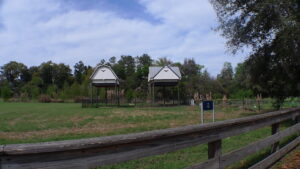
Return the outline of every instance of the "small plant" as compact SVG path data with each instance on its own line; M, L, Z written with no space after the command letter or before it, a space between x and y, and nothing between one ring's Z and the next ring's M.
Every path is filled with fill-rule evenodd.
M24 102L28 102L29 100L29 98L28 93L21 93L20 97L20 101Z
M80 103L83 101L81 100L88 99L88 97L82 96L77 96L74 98L74 102L76 103Z
M42 94L41 96L40 94L38 101L42 103L50 103L51 101L51 97L48 95Z
M10 97L11 99L12 93L11 89L7 86L3 86L1 90L1 94L4 101L9 101Z

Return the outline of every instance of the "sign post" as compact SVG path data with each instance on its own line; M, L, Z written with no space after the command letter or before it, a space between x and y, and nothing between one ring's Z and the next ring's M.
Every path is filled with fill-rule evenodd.
M213 111L212 119L214 123L215 119L215 116L214 105L213 101L202 101L202 103L200 103L201 111L201 124L205 123L204 122L204 111L211 110Z

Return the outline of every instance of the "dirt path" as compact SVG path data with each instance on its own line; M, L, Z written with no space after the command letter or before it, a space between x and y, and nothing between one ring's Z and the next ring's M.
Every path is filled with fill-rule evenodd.
M282 159L271 168L272 169L300 169L300 144L296 149L291 152Z

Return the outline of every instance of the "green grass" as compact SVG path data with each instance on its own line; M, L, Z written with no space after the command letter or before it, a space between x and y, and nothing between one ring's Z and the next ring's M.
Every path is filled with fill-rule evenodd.
M0 102L0 144L5 144L59 140L93 137L109 135L121 134L173 127L181 126L198 123L198 107L192 108L184 106L176 107L133 108L135 107L120 108L116 107L90 108L81 108L81 104L65 103L9 103Z
M160 129L199 124L200 118L198 106L192 107L188 106L166 107L112 107L90 108L81 108L81 104L69 103L8 103L0 102L0 144L28 143L50 141L86 138L139 132ZM198 146L189 148L170 153L126 162L120 164L103 167L104 169L113 168L140 168L151 169L155 168L170 169L182 168L197 163L201 162L207 159L207 145L200 145ZM256 140L264 138L271 133L269 126L255 131L232 137L227 138L223 140L223 153L229 152L249 144ZM217 120L223 120L254 115L259 112L242 111L240 107L216 106L216 114ZM255 155L233 165L229 168L243 168L260 156ZM211 121L211 112L205 112L206 122Z

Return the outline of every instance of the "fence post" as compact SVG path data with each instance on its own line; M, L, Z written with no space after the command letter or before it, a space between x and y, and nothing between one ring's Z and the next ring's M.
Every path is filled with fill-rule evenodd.
M297 116L293 119L295 124L300 123L300 116ZM298 136L300 136L300 132L298 130L297 135Z
M222 140L218 140L210 142L208 144L208 159L214 159L216 160L214 165L212 165L219 169L220 167L220 159L222 151L221 150L222 144Z
M300 116L297 116L293 119L296 124L300 122Z
M272 124L272 135L273 135L279 132L280 127L280 123L274 123L276 124ZM274 143L271 147L271 153L273 153L279 150L279 142Z

